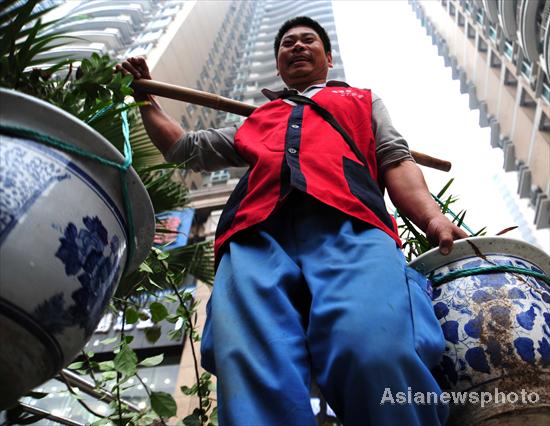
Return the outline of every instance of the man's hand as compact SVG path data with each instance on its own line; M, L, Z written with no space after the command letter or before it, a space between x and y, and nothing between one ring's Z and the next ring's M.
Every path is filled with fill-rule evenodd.
M440 252L444 255L449 254L452 248L454 240L459 239L467 238L468 234L463 230L453 223L446 217L442 214L441 214L434 217L428 222L425 231L428 239L432 244L440 246L439 247Z
M165 113L160 104L153 95L149 95L138 90L134 89L134 99L139 102L142 101L149 101L144 105L140 106L140 110L144 126L150 138L156 147L165 155L174 145L186 133L178 122ZM130 57L121 63L116 65L115 70L125 75L132 75L136 80L141 79L151 79L151 75L144 57Z
M409 218L426 233L428 239L433 245L438 245L441 253L447 255L452 250L453 240L469 237L466 233L444 216L428 191L422 172L413 161L402 161L396 165L386 170L383 178L393 203L403 214Z
M122 73L124 75L132 75L135 80L142 79L151 79L151 75L148 66L144 57L131 57L116 65L115 70ZM140 92L134 88L134 97L136 101L150 100L149 99L148 95Z

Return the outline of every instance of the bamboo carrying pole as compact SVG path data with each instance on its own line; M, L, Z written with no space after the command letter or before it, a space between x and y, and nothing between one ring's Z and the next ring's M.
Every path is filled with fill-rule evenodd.
M255 106L210 93L166 83L152 80L139 79L133 81L133 87L145 93L182 101L199 105L243 116L248 116L255 110ZM433 157L426 154L410 150L411 154L417 163L424 166L448 172L451 168L451 162Z

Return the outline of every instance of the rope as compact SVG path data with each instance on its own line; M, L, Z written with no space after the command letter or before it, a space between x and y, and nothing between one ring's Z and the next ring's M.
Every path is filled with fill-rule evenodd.
M517 273L522 275L526 275L534 277L550 285L550 276L543 273L537 272L530 269L523 268L506 265L498 265L494 266L480 267L453 271L438 277L434 277L433 271L429 277L430 281L436 286L438 286L449 281L459 278L476 275L485 274L489 274L499 272L504 272Z
M135 254L135 226L133 216L133 211L129 195L127 173L132 164L132 152L130 142L130 129L128 121L127 111L121 111L122 127L122 132L124 140L124 162L121 164L105 158L76 146L72 145L50 136L46 135L24 128L13 126L8 126L0 124L0 132L7 134L28 138L37 142L45 144L75 155L92 160L105 166L120 170L120 179L124 206L127 219L127 230L129 243L128 248L128 254L124 270L124 274ZM88 122L89 123L96 120L113 107L109 106L104 108L93 116Z
M459 216L455 213L448 207L446 209L446 213L450 214L453 218L454 220L458 220ZM467 226L465 222L462 222L460 226L470 233L471 235L475 235L472 229L468 226ZM444 204L439 197L438 197L432 193L431 194L432 198L438 203L440 207L444 207ZM397 220L400 215L397 209L396 208L393 215L395 220Z
M434 200L438 203L440 207L444 207L444 203L440 200L440 198L435 195L433 193L431 194ZM458 220L458 215L455 213L447 206L446 211L452 216L454 220ZM472 236L474 233L471 228L470 228L465 224L467 223L462 222L460 226L470 233Z

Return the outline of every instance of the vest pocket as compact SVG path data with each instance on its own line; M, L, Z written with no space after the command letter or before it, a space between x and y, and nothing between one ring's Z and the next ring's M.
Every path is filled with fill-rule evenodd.
M386 209L382 193L376 183L370 175L369 169L364 165L356 162L343 156L343 161L344 175L349 187L351 193L377 216L389 229L393 229L393 223Z
M229 230L239 208L240 204L247 194L248 188L248 180L250 172L250 168L242 177L231 194L224 208L220 217L215 236L217 238Z

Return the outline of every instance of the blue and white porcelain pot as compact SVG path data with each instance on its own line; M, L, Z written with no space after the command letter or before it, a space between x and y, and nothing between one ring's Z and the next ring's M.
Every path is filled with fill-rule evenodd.
M433 304L436 315L440 321L447 345L441 363L434 373L444 391L469 392L465 403L452 404L449 425L495 425L544 424L550 417L550 287L543 280L521 272L525 270L550 275L550 256L536 247L521 241L500 237L477 237L456 242L450 256L443 256L435 249L414 259L409 265L436 281L447 274L459 271L468 271L466 276L433 286ZM505 265L509 270L478 275L479 268L493 268ZM485 402L477 401L474 392L479 398L482 392L489 392L492 396L484 393Z
M92 334L120 279L128 260L129 230L121 188L120 171L87 159L69 154L33 140L4 131L0 136L0 408L6 408L25 392L54 376L63 367L72 361ZM0 89L0 122L2 128L11 127L25 128L70 144L119 163L124 160L121 154L97 132L67 113L45 102L15 91ZM134 218L135 251L127 266L126 272L134 271L149 253L154 233L154 213L147 192L134 170L130 168L127 173L128 191Z

